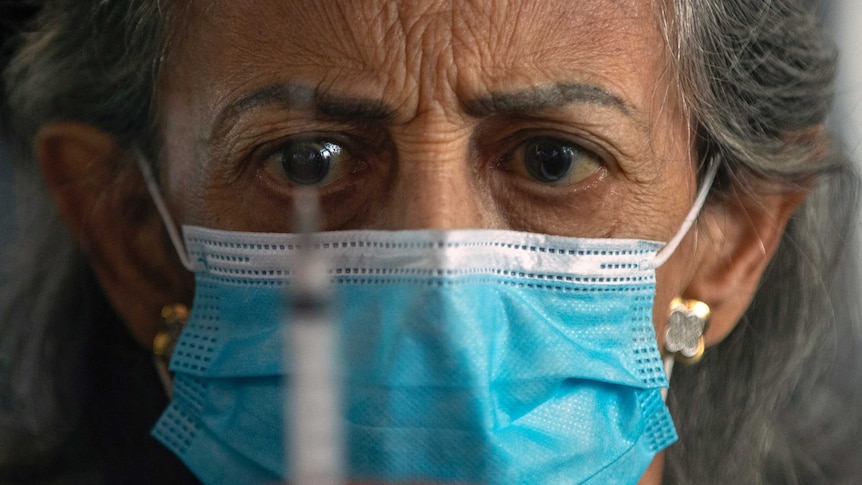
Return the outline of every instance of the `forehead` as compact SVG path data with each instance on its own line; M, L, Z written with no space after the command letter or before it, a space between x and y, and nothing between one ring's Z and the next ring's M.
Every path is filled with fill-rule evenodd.
M184 85L194 91L186 94L200 96L199 83L206 83L209 105L225 104L253 88L289 79L324 90L332 89L373 98L385 98L406 113L414 113L437 103L479 96L488 91L509 90L562 81L599 85L633 107L645 107L654 92L664 53L655 6L639 0L602 0L514 2L507 0L447 1L435 0L394 1L390 0L265 0L252 2L216 1L190 2L175 42L174 62L168 73L174 88Z
M358 195L369 183L387 196L357 195L357 206L383 227L392 200L416 199L413 187L430 187L425 195L436 200L466 196L464 191L448 192L456 180L469 186L485 212L524 221L537 219L522 212L499 210L490 202L513 198L515 178L505 178L498 162L516 155L528 138L555 136L582 147L605 162L596 183L574 188L564 197L522 194L517 207L547 206L552 220L567 224L558 234L666 239L677 222L648 220L646 207L687 210L687 195L693 180L689 124L675 101L656 4L640 0L552 0L524 2L509 0L260 0L253 2L194 0L182 6L160 88L159 108L168 191L184 204L182 211L195 223L228 228L241 227L227 220L283 214L287 198L254 188L261 184L257 155L302 137L334 136L359 153L369 175L354 184ZM263 224L242 226L247 230L284 231Z

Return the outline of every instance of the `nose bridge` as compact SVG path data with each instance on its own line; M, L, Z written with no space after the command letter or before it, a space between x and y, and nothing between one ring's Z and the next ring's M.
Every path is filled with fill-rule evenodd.
M391 198L387 203L386 220L380 222L392 229L451 229L491 227L494 223L486 202L488 197L481 188L470 147L470 128L464 124L447 120L440 112L436 111L416 118L394 133L398 157L397 175L391 191Z

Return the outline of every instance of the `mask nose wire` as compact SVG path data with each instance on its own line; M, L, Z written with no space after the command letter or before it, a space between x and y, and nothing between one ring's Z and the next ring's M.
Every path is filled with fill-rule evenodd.
M131 153L144 179L145 184L153 202L158 210L175 250L183 266L190 272L194 272L194 268L187 254L184 244L171 215L167 208L157 183L150 167L145 157L136 147Z
M662 248L658 251L654 260L654 267L657 268L661 266L669 259L693 225L697 219L702 209L711 188L720 163L720 156L714 156L711 160L703 181L694 202L675 236Z

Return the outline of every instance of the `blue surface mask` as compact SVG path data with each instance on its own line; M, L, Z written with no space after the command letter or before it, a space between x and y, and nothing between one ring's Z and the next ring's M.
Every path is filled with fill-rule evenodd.
M352 481L465 483L636 483L657 452L676 440L676 433L659 391L667 385L651 319L658 243L637 240L577 239L504 231L347 231L315 235L316 248L326 253L336 300L347 478ZM175 376L174 400L152 432L206 483L264 483L291 477L284 457L282 403L289 398L291 369L282 365L282 302L291 283L290 266L301 240L295 235L236 233L184 227L186 247L197 272L194 308L170 364Z

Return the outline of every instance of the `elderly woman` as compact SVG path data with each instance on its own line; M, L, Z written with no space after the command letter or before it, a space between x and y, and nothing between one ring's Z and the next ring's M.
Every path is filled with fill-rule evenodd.
M56 0L42 8L5 75L14 136L21 144L22 172L40 172L58 219L22 174L19 185L29 209L4 298L0 355L0 479L16 482L59 480L116 483L250 483L283 477L279 386L283 375L278 339L280 287L290 286L292 262L303 258L294 207L309 204L304 191L312 187L319 197L322 231L314 244L327 250L340 313L347 478L358 481L536 483L836 483L862 476L850 457L860 432L855 386L837 381L830 369L854 346L852 271L836 267L856 202L853 178L824 128L835 56L820 34L813 6L802 0L549 1L526 3L487 1L232 1ZM162 387L148 355L164 326L161 310L168 304L188 305L192 311L172 358L173 383ZM678 356L664 407L659 389L669 386L660 360ZM169 236L182 225L184 242Z

